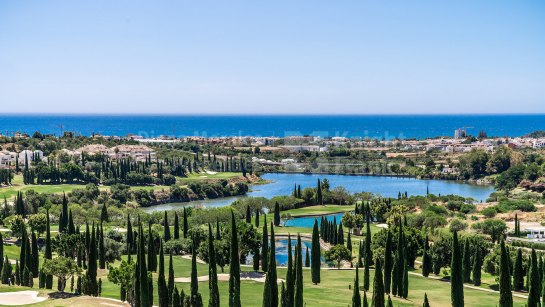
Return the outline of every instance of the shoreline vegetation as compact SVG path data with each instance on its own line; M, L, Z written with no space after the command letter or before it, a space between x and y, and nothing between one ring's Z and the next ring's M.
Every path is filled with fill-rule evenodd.
M298 145L284 145L290 138L283 138L266 145L232 143L238 139L192 139L181 142L142 145L138 140L129 138L79 137L68 133L59 138L36 133L32 136L0 137L1 153L12 158L0 171L0 196L1 246L0 291L33 290L50 297L36 306L60 305L81 299L92 305L102 297L125 301L142 306L203 306L209 301L228 302L229 298L238 297L242 306L258 306L266 302L292 299L286 289L292 289L300 304L330 306L347 305L366 297L400 306L421 306L424 298L433 306L449 306L452 296L470 306L486 306L510 295L514 306L521 306L533 296L525 294L545 285L545 280L526 273L543 269L544 246L525 237L532 227L538 227L545 216L545 199L540 187L545 180L545 157L543 149L511 146L499 140L489 149L474 148L466 152L449 152L416 143L408 150L409 143L387 144L375 139L369 146L387 146L379 150L353 149L361 140L329 139L325 140L297 139ZM444 176L457 181L486 181L494 184L496 191L480 203L471 198L428 190L412 193L401 190L395 195L383 196L372 191L349 190L338 182L330 182L325 174L355 175L359 169L369 176L437 179ZM314 174L317 179L290 185L291 191L277 193L270 197L242 196L223 207L187 206L162 211L146 212L142 208L162 203L220 198L248 194L252 186L265 190L271 187L259 174L274 173ZM283 146L318 146L322 151L309 147L299 152ZM504 288L507 277L513 284L514 294ZM298 224L288 222L299 218L309 218ZM482 137L467 143L484 142L488 138Z

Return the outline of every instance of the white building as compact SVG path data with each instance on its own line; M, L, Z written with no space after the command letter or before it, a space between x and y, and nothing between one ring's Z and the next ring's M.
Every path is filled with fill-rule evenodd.
M527 228L526 231L528 231L527 238L530 239L540 240L545 239L545 227L536 227L534 228Z
M31 151L29 150L22 150L18 155L19 164L23 166L25 162L28 158L28 164L31 165L33 157L35 157L39 160L41 161L42 160L44 156L42 151L40 150Z

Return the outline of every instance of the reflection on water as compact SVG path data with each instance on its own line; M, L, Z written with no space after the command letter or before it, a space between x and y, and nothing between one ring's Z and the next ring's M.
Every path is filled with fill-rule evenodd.
M433 194L440 195L454 194L466 197L471 197L478 201L485 200L495 189L491 186L477 185L453 181L441 180L421 180L412 178L385 176L360 176L338 175L316 174L291 174L267 173L261 177L272 182L268 184L252 186L252 191L247 194L247 196L261 197L271 198L275 196L286 195L291 195L294 184L299 184L302 188L309 187L315 187L319 178L322 179L327 178L331 185L331 189L337 186L343 186L351 193L365 191L389 197L397 197L398 192L406 192L410 195L425 195L427 190ZM142 209L148 212L170 210L190 205L191 206L220 207L229 205L235 200L244 196L237 196L233 197L182 203L175 203L165 204Z

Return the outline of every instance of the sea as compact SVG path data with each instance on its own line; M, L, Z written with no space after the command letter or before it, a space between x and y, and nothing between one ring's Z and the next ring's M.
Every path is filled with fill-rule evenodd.
M358 115L129 115L125 114L105 115L72 115L64 114L46 115L0 114L0 134L11 135L17 132L32 134L36 131L46 134L59 135L67 131L86 136L97 134L112 136L140 135L146 138L165 136L181 137L190 136L212 137L223 136L266 136L282 137L289 136L354 137L385 139L421 139L440 136L453 136L455 129L464 128L468 134L476 135L481 131L485 131L488 136L521 136L537 130L545 130L545 114L527 115L510 114L506 115Z

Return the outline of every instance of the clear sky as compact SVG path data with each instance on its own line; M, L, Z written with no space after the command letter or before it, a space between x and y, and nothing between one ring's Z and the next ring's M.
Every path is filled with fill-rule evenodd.
M110 1L0 1L0 112L69 113L269 113L371 114L376 113L545 113L545 1L503 0L481 1L330 1Z

